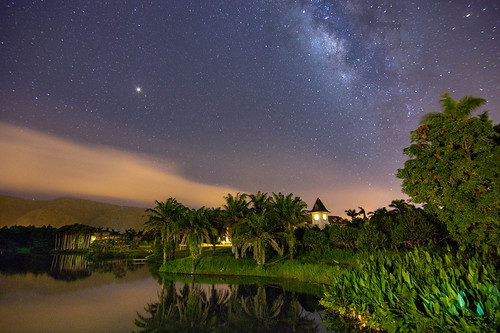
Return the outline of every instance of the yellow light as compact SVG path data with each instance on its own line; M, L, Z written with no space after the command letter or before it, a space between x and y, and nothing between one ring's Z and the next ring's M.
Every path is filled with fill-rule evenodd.
M325 214L323 214L323 220L326 220L327 219L327 215Z
M315 214L314 217L314 218L317 222L319 219L319 214Z

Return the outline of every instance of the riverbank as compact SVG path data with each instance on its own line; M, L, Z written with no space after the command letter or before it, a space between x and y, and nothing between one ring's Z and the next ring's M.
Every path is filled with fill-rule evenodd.
M476 254L471 255L462 251L454 252L449 249L440 254L434 253L419 249L408 251L378 251L371 254L348 251L348 256L341 250L315 255L306 252L293 261L276 257L263 267L257 266L254 260L250 258L235 259L229 250L203 253L196 266L196 274L257 276L279 278L288 278L325 285L325 294L320 303L330 312L357 319L363 325L392 332L408 332L429 331L444 332L453 331L476 332L496 332L500 327L499 281L498 268L487 259ZM171 261L160 267L161 272L189 274L191 270L191 258L185 258Z

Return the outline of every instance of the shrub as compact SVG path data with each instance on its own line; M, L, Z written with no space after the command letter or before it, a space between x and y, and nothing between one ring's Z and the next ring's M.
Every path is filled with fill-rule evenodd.
M336 226L336 225L329 228L330 237L330 241L332 245L340 247L354 248L358 237L359 229L349 225L345 226Z
M389 245L389 239L386 234L381 231L377 229L375 225L370 223L366 223L360 231L356 243L356 247L363 249L372 248L370 249L385 248Z
M302 240L304 246L313 249L326 249L328 246L328 238L326 232L320 230L317 226L313 226L315 227L305 229L304 235L303 238L303 242Z

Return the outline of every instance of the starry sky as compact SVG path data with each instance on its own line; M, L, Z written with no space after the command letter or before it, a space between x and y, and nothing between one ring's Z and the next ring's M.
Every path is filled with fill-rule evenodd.
M385 206L392 200L404 198L395 174L404 164L403 148L410 144L410 131L416 129L424 113L440 111L439 96L447 91L456 101L467 95L488 99L485 109L496 124L500 121L500 2L493 0L463 1L319 1L181 0L156 1L47 1L1 1L0 16L0 193L39 199L68 196L149 207L154 201L172 197L189 206L219 206L227 193L264 191L298 195L311 207L318 196L333 214L343 215L345 210L362 206L368 211Z

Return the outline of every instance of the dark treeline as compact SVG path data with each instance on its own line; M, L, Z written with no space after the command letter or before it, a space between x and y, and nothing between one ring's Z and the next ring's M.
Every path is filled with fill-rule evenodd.
M25 253L44 253L56 250L82 250L90 247L91 238L95 233L104 232L115 240L131 241L138 237L148 239L147 235L143 235L143 231L137 232L131 228L122 233L113 229L105 228L96 228L91 226L79 224L64 225L58 229L51 226L36 227L32 225L30 226L18 226L4 227L0 228L0 252L14 253L18 252Z
M4 227L0 229L0 251L5 252L15 252L21 249L26 251L43 252L47 252L54 249L55 239L59 229L49 226L38 227L32 226L12 226L10 227Z

